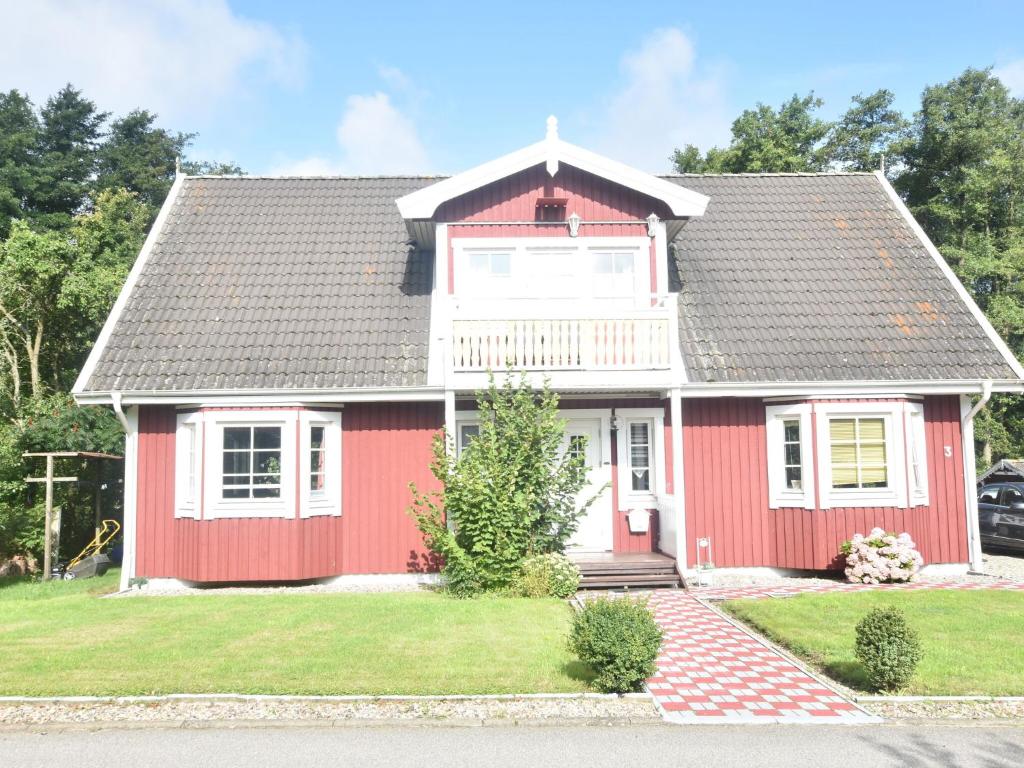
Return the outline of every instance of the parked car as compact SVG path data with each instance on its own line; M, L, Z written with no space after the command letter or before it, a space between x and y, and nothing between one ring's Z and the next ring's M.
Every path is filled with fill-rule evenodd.
M1002 548L1024 550L1024 482L1020 483L998 483L983 486L979 494L979 522L982 545Z

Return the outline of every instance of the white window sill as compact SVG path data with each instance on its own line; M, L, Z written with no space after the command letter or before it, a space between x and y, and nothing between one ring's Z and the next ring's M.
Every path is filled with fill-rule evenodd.
M827 500L822 500L822 508L869 507L889 507L906 508L906 503L895 491L887 489L880 490L873 490L865 493L845 491L830 491Z
M276 500L272 503L261 503L250 500L240 500L236 502L221 502L206 510L205 519L274 518L291 518L292 514L285 504Z
M305 502L300 510L300 517L303 519L322 516L326 516L341 517L340 503L337 503L332 500L327 501Z

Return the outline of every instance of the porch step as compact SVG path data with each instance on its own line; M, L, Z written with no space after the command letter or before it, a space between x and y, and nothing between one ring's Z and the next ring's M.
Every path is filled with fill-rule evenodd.
M658 553L603 553L585 554L581 553L573 558L581 572L580 589L608 589L628 587L647 588L658 586L680 586L673 559Z

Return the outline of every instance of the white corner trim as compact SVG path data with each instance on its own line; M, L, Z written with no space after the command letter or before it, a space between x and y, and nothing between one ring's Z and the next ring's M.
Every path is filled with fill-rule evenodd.
M1010 367L1019 378L1024 379L1024 368L1016 358L933 243L916 220L904 202L881 171L875 171L874 174L894 205L948 280Z
M475 167L399 198L396 202L402 217L407 220L430 220L442 203L496 181L537 165L544 164L550 173L556 172L561 162L659 200L666 204L676 217L702 216L710 200L707 196L568 143L556 137L549 138Z
M812 427L812 408L809 403L766 406L766 430L769 501L769 509L798 508L815 509L815 472L814 439ZM801 484L800 490L787 488L785 482L784 420L798 419L800 435Z
M119 294L81 371L72 388L72 394L77 395L84 391L106 346L113 331L141 274L149 259L152 250L163 228L170 211L176 202L186 176L179 174L175 179L134 263Z

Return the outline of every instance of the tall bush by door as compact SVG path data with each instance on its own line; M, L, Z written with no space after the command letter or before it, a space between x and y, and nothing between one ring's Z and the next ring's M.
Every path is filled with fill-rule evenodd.
M585 451L563 451L564 422L558 412L558 396L545 385L540 393L533 392L524 376L515 384L509 376L499 388L492 378L487 390L478 394L479 434L458 454L451 436L440 435L434 440L432 471L442 485L440 492L420 493L414 485L411 511L428 547L444 559L443 573L450 591L459 595L511 587L521 571L522 561L529 555L562 551L593 499L578 507L576 498L586 483Z

